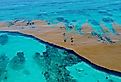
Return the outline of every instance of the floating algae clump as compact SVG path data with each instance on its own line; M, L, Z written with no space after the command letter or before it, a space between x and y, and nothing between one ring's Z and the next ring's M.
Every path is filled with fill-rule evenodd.
M14 56L10 62L10 64L11 68L16 70L21 69L24 67L25 61L24 53L22 52L18 52L16 56Z
M46 46L46 52L43 52L43 55L37 52L36 54L35 52L34 59L39 66L44 70L42 73L44 76L47 82L76 82L75 78L74 80L69 74L71 73L66 69L66 66L71 66L80 62L81 60L76 58L76 56L74 55L72 55L67 52L65 52L56 48L50 46ZM64 54L65 53L67 54Z
M4 45L8 42L8 38L7 34L3 34L1 35L0 36L0 45Z

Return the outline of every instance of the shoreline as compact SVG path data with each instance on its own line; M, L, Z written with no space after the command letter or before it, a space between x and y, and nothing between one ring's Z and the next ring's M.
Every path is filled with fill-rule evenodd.
M43 24L42 26L42 23L38 23L37 28L22 29L14 27L1 27L0 30L2 31L19 32L25 34L31 35L36 37L42 40L51 44L58 45L56 46L64 47L64 48L73 50L75 52L80 56L85 58L93 63L97 65L108 69L117 71L121 72L121 64L120 66L121 58L121 50L120 52L121 46L121 42L113 44L108 44L97 42L98 41L94 38L88 38L89 35L81 36L76 34L72 34L77 41L76 41L74 45L71 45L70 42L64 43L63 41L63 37L62 35L63 31L59 29L61 28L56 27L54 28L50 28L50 26Z
M60 46L56 45L57 44L50 43L39 38L35 37L35 36L22 33L18 32L4 31L0 31L0 33L7 33L14 34L27 37L32 38L36 40L45 44L46 44L56 47L60 49L66 50L72 53L82 59L82 61L86 62L88 64L93 68L100 71L111 74L121 77L121 72L109 69L106 68L93 63L94 62L92 62L78 54L73 50Z

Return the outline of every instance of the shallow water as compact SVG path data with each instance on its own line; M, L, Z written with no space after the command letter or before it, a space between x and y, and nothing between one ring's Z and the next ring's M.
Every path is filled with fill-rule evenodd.
M121 24L121 5L121 0L0 0L0 20L3 21L11 20L22 19L31 20L35 19L39 19L48 21L52 23L62 22L69 23L71 22L77 25L77 27L80 26L88 20L91 25L95 28L96 26L99 30L99 23L101 22L106 26L110 28L111 28L111 24L112 22L116 22L120 24ZM57 20L58 17L61 17L65 20Z
M4 39L0 37L0 75L0 82L121 82L121 77L117 76L114 74L109 73L93 68L91 65L84 61L73 53L68 51L64 49L61 49L55 46L45 43L39 41L34 38L25 36L20 34L14 33L5 33L1 32L0 35L4 35ZM23 52L24 54L25 61L24 60L20 60L24 57L22 56L21 55L19 59L15 58L17 56L17 52ZM17 60L13 62L14 59L18 59ZM6 35L8 37L5 39ZM22 63L23 61L24 61L24 63ZM7 64L6 62L7 60Z

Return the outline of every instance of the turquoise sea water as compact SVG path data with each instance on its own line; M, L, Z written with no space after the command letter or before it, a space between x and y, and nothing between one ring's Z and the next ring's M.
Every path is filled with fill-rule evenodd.
M71 22L77 24L75 25L80 26L88 20L90 24L94 27L95 27L99 29L99 23L101 22L106 26L110 28L111 28L111 23L113 22L117 22L115 23L121 24L121 0L0 0L0 20L3 21L13 20L20 19L24 19L28 20L39 19L48 21L52 23L62 22L69 23Z
M0 32L0 82L121 82L121 74L101 68L90 63L87 60L77 56L77 54L76 54L71 51L64 49L60 47L54 46L54 45L43 42L40 40L32 36L16 33Z

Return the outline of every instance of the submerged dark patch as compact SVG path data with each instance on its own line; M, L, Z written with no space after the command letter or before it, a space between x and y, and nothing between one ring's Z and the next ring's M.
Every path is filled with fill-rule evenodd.
M62 17L58 17L56 18L59 22L63 22L65 19Z
M9 62L9 58L5 55L7 54L2 53L4 54L0 54L0 82L5 79L7 79L7 65Z
M72 20L72 22L77 22L77 20Z
M74 55L67 52L68 51L63 51L61 54L58 49L50 46L46 46L46 52L42 53L44 54L42 55L39 53L35 53L34 58L34 59L39 66L44 70L43 73L44 77L45 77L47 82L76 82L75 78L74 80L69 74L71 73L66 69L66 66L71 66L80 62L82 61ZM43 61L45 62L42 62Z
M106 23L111 23L115 21L111 18L107 17L108 18L103 18L102 21Z
M110 13L108 13L110 12L106 10L104 11L99 11L97 12L105 16L114 16Z
M1 35L0 36L0 45L4 45L8 42L8 38L7 34L3 34Z
M91 24L96 25L98 26L99 24L96 20L92 20L90 19L88 20Z
M10 67L15 70L19 70L23 68L24 68L25 60L24 53L22 52L17 52L16 56L13 57L10 62Z

